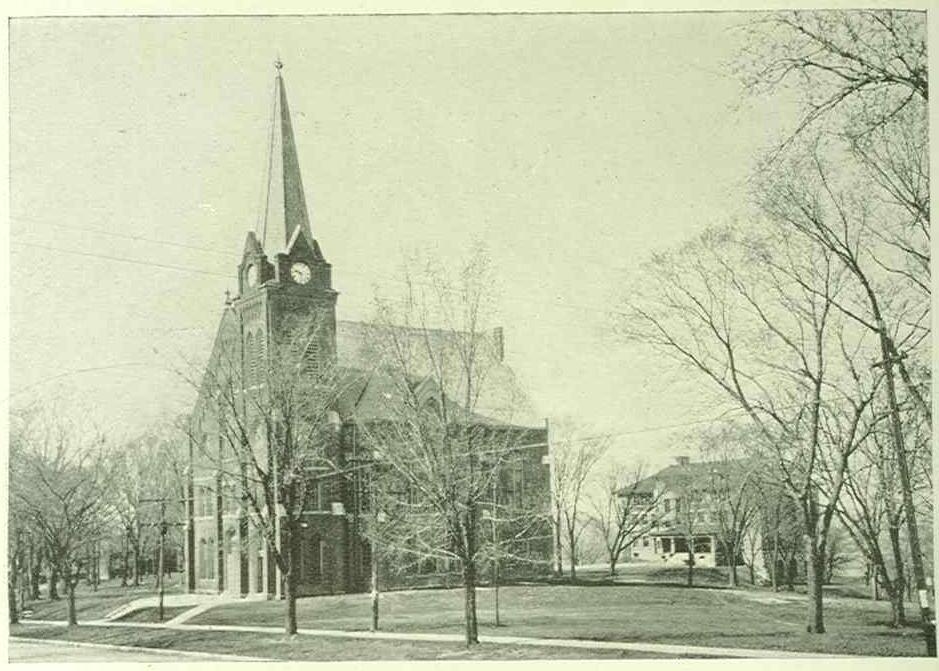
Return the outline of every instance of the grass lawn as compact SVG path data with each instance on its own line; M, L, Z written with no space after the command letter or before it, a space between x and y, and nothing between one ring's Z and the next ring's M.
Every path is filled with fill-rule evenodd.
M146 607L131 612L117 619L117 621L125 622L160 623L158 607ZM163 622L168 621L188 610L193 606L164 606L164 613Z
M154 648L199 651L288 660L345 661L350 660L403 660L478 659L516 660L533 659L584 659L665 658L650 653L603 651L484 644L468 649L462 644L375 640L367 641L304 636L287 639L282 636L251 633L175 631L133 628L81 626L67 629L62 627L12 625L9 633L14 636L46 639L67 640Z
M76 589L76 608L78 621L99 619L125 604L137 599L156 595L152 577L145 577L140 586L121 587L118 579L102 581L96 592L82 582ZM25 611L32 611L26 619L67 620L67 601L64 591L60 591L60 600L43 599L36 601L26 601ZM166 593L181 592L180 573L167 577L165 589Z
M478 602L481 634L491 634L648 642L726 647L758 648L878 656L924 656L925 645L919 628L896 630L889 628L889 603L847 598L833 598L826 601L826 635L812 635L803 631L807 608L804 597L752 590L690 589L675 585L595 585L533 585L502 587L500 597L502 627L494 627L493 594L490 589L479 589ZM463 595L459 589L390 592L381 596L381 626L385 631L462 632ZM370 602L367 594L305 598L298 601L298 619L300 628L363 630L368 627ZM281 626L284 604L276 601L223 604L192 619L192 624L240 624Z

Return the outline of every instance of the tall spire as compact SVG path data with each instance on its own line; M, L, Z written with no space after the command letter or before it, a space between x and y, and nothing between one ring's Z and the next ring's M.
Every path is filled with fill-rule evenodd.
M299 234L305 236L309 244L314 245L302 183L299 164L285 88L281 72L283 65L279 59L274 63L276 72L272 120L270 137L265 202L261 213L260 230L262 246L269 253L287 248L299 229Z

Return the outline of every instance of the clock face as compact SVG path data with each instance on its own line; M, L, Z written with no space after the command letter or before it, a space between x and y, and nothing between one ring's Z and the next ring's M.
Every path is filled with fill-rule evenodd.
M311 270L305 263L294 263L290 269L291 278L298 284L305 284L309 282L311 278Z
M247 268L246 277L247 283L249 287L253 287L257 284L258 274L258 270L256 265L252 265Z

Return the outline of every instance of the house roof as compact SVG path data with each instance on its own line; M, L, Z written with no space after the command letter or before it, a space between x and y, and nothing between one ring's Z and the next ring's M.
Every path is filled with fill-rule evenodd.
M633 494L652 494L659 487L674 488L684 481L702 478L720 472L728 472L739 468L747 460L741 459L734 460L690 462L686 464L673 464L640 481L634 486L627 487L620 490L620 496L627 496Z

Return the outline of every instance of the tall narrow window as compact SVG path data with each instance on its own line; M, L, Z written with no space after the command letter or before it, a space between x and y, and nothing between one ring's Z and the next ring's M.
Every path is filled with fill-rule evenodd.
M306 552L302 552L303 558L303 569L301 573L306 582L317 582L322 577L322 542L317 535L311 534L308 538Z
M257 384L256 373L256 362L255 343L253 334L248 333L245 343L245 387L250 387Z
M255 337L256 351L256 378L259 384L263 384L267 378L266 345L262 332L258 330Z
M303 357L304 367L307 373L312 374L318 373L320 369L320 347L319 340L314 334L305 348Z

